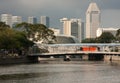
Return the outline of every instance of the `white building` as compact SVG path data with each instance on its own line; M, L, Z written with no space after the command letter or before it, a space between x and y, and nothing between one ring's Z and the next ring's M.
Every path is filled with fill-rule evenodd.
M86 38L96 38L96 32L97 30L100 26L100 11L96 3L90 3L86 13L86 33L85 31L86 35Z
M12 27L12 15L10 14L1 14L1 21L4 22L11 27Z
M20 23L22 23L22 17L20 16L12 16L12 25Z
M72 21L68 20L68 18L63 18L59 20L63 23L62 33L65 35L71 36L71 22Z
M40 23L46 25L49 29L50 25L50 21L49 17L45 16L41 16L40 19Z
M97 37L98 37L104 32L110 32L111 33L115 36L118 29L120 29L120 28L98 28L97 31Z
M51 28L50 28L54 33L54 35L60 35L60 30L59 29Z
M37 22L37 18L32 16L33 17L28 17L28 23L32 24L36 24Z
M84 38L84 26L83 22L79 19L72 19L68 20L67 18L63 18L62 20L61 18L61 22L63 22L63 33L64 35L73 36L77 38L78 38L79 42L80 41Z

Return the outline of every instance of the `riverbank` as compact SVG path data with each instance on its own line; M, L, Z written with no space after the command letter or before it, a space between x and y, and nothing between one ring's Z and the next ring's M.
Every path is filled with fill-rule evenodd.
M49 63L47 64L51 63L49 64L53 63L57 63L55 62L60 63L67 63L76 62L89 61L88 58L82 57L84 58L71 58L71 61L64 61L64 59L62 58L41 58L35 57L21 56L16 56L14 57L4 57L0 58L0 65L6 65L13 64L17 64L32 63L37 63L35 62L39 63L38 62L42 64L44 63L46 64ZM110 62L117 64L119 64L120 66L120 56L116 56L106 55L105 54L104 59L103 61L108 63L112 63Z
M0 58L0 65L5 65L14 64L19 64L28 63L32 63L36 62L31 60L26 56L18 56L14 57L8 57Z

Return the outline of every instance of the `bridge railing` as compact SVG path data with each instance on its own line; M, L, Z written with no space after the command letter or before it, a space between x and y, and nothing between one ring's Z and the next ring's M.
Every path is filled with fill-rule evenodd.
M117 44L47 44L43 45L39 44L35 46L39 47L37 48L43 48L47 50L48 50L49 53L68 53L72 52L70 53L84 52L107 52L105 51L110 52L112 52L110 51L112 47L113 48L117 46L120 51L120 44L115 45ZM93 47L97 48L93 50L89 50L92 49L89 47ZM115 52L115 48L114 50L111 50L114 52ZM34 53L35 51L37 49L34 49ZM86 49L88 50L85 50Z

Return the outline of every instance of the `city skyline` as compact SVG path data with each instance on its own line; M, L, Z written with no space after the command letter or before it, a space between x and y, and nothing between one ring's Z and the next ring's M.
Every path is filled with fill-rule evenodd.
M84 22L81 21L81 19L71 18L73 19L63 18L59 20L63 23L63 29L61 29L64 35L70 36L74 36L75 37L81 42L84 38L84 33L85 35L84 30Z
M105 1L97 0L68 0L49 0L38 0L34 1L26 0L18 0L20 1L12 0L11 1L5 0L0 0L0 14L2 14L6 13L21 16L23 17L23 21L26 21L28 16L36 16L38 19L41 16L49 16L51 19L51 27L59 28L61 27L60 24L59 19L64 17L71 18L79 18L83 20L85 23L85 14L88 7L91 2L96 2L99 7L101 11L101 27L120 27L120 22L119 24L120 18L120 5L119 7L120 0L103 0Z

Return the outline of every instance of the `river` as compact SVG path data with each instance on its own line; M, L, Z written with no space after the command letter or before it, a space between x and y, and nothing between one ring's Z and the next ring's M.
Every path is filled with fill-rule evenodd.
M120 65L115 64L111 63L107 63L103 61L93 62L95 61L81 61L75 62L70 61L70 62L61 62L46 63L30 64L12 65L4 66L0 66L0 83L120 83Z

